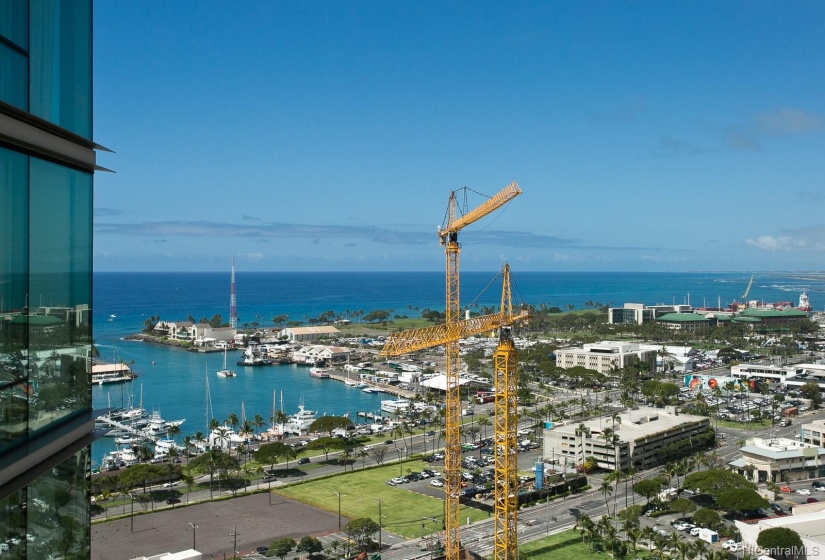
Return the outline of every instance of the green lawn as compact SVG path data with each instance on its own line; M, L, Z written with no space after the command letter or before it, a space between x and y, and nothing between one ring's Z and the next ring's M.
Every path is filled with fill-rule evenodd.
M399 476L400 465L394 464L377 468L351 472L345 475L310 481L284 488L273 489L274 493L336 513L338 509L338 497L335 492L341 493L341 515L350 519L369 517L377 522L380 498L384 527L388 530L408 538L413 538L442 530L444 499L419 494L407 489L404 485L392 486L385 484L386 480ZM487 513L476 509L462 506L460 515L463 524L469 518L473 521L489 518ZM420 471L427 465L420 461L404 461L403 472Z
M535 541L519 545L519 555L522 560L554 560L558 559L571 560L590 560L594 557L610 558L609 552L591 552L589 543L583 543L581 534L572 529L567 531L549 536ZM649 553L642 544L637 550L635 558L649 558ZM627 558L633 558L632 550L628 552Z

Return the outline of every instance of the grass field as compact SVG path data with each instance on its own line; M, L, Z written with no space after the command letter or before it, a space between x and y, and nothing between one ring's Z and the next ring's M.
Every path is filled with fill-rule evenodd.
M351 519L366 517L378 521L379 499L384 529L409 538L413 538L443 530L444 500L407 490L404 485L392 486L385 484L386 480L399 476L399 465L395 464L373 469L350 471L344 476L335 476L272 490L280 495L333 512L338 512L338 497L335 492L341 493L340 503L342 516ZM460 515L463 524L469 518L473 521L489 518L488 513L474 508L462 506ZM420 461L404 461L403 473L423 470L427 465Z
M584 560L598 557L611 558L609 552L591 552L589 543L582 541L581 534L572 529L567 531L549 536L535 541L519 545L519 557L523 560L553 560L557 559L572 560ZM636 550L635 558L650 558L650 553L642 546ZM628 552L627 558L634 558L632 550Z

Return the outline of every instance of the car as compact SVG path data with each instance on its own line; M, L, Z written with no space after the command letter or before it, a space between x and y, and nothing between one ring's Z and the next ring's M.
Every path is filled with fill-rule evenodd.
M179 481L170 481L172 482L167 482L163 484L163 488L170 488L175 486L179 484Z
M166 502L168 505L172 505L181 502L180 498L171 497L173 498L167 498Z
M812 483L812 487L816 490L825 491L825 482L819 481L815 481Z
M672 525L673 528L680 531L685 529L687 525L686 523L682 522L677 522L673 524Z
M401 477L396 477L394 478L389 481L393 483L393 485L403 484L409 481L405 478Z
M384 443L384 445L390 445L394 444L394 441L392 440L386 440Z
M297 460L297 464L301 465L310 463L312 461L308 458L304 457Z
M260 546L256 548L256 552L260 554L266 554L269 550L269 548L265 546Z
M697 527L693 524L689 523L684 523L681 530L686 531L684 532L688 532Z
M805 488L800 488L795 491L796 494L801 495L810 495L811 493L811 491Z
M808 503L817 503L819 500L815 498L811 497L810 497L805 501Z
M770 509L775 513L780 514L780 515L785 513L785 512L781 505L776 503L773 503L769 504Z
M0 542L0 551L4 551L9 550L9 545L5 542Z
M16 537L12 536L14 537L9 538L7 542L10 542L11 544L16 546L20 544L22 541L20 538Z
M698 536L701 529L702 528L696 527L692 527L689 532L691 536Z
M26 536L27 541L30 542L34 542L35 540L35 535L31 534L32 533L27 533Z
M432 481L431 479L430 485L436 487L442 487L444 486L444 482L442 480L438 479L433 479Z
M262 478L262 482L270 482L276 480L276 476L271 474L267 474Z
M733 540L726 540L721 544L722 548L726 550L731 549L729 548L737 543Z
M785 493L790 493L793 491L787 486L780 486L779 491Z

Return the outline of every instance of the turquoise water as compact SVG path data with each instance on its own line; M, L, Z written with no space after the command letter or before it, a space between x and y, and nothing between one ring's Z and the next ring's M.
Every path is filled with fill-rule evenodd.
M207 432L207 377L214 417L223 422L231 413L251 419L258 413L268 420L273 404L273 393L277 391L276 406L291 414L303 402L307 408L331 415L377 410L386 395L368 394L333 380L310 378L307 369L290 366L247 368L232 365L239 375L234 378L218 378L214 373L223 366L223 353L199 354L163 346L123 340L126 335L141 331L145 317L156 315L165 320L184 320L190 314L197 319L218 314L229 321L230 275L215 273L95 273L94 278L94 336L103 360L132 362L139 377L129 384L94 386L93 395L94 408L127 405L141 400L147 410L157 410L167 420L186 418L179 440L198 431ZM341 315L358 310L392 309L394 314L415 316L425 308L444 310L444 273L237 273L236 282L239 324L250 323L272 326L271 317L284 314L300 322L329 310ZM748 283L750 273L516 273L512 274L517 302L583 308L588 301L603 303L687 303L711 306L737 300ZM800 291L807 288L814 309L823 310L825 279L772 273L757 275L748 299L797 302ZM484 291L477 305L497 305L500 295L500 280L486 290L496 273L466 273L462 275L462 304L469 305ZM95 462L115 446L111 438L103 438L92 446ZM229 352L228 362L234 364L241 354Z

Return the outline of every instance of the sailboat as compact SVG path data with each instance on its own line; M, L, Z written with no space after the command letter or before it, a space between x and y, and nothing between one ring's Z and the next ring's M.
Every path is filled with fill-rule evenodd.
M227 368L227 349L228 348L224 347L224 359L223 368L217 372L217 377L232 377L236 376L235 372Z

